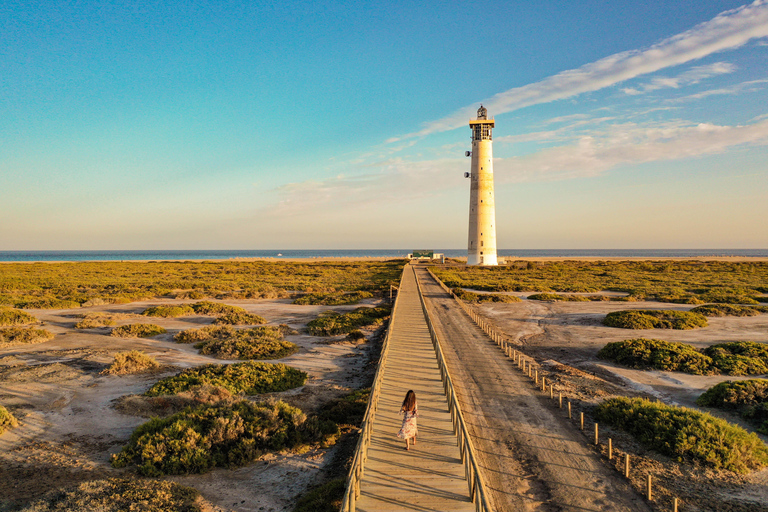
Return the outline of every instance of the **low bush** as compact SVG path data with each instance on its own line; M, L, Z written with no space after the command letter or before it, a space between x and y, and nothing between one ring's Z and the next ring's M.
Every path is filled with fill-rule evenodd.
M648 448L681 461L693 461L739 473L746 473L768 465L768 448L756 435L709 414L694 410L652 402L646 399L621 397L604 401L595 410L596 421L603 422L631 434L642 444Z
M235 394L240 393L251 395L263 393L283 391L304 385L307 378L306 373L283 364L276 364L256 362L244 362L229 365L223 364L210 364L185 370L176 375L162 379L151 387L145 394L151 396L174 394L202 385L220 386Z
M225 313L214 320L213 324L220 325L254 325L263 324L267 322L266 318L254 314L250 314L244 310L242 311Z
M277 359L289 356L299 350L297 345L284 339L281 330L276 327L268 326L237 330L222 338L214 338L199 342L194 346L200 349L200 353L223 359Z
M707 304L709 305L697 306L690 311L708 317L738 316L736 317L755 316L761 312L758 308L750 306L743 306L728 304Z
M296 298L292 303L300 305L340 305L357 304L360 300L374 297L372 293L365 291L356 291L358 292L340 293L309 293Z
M713 364L721 373L732 375L758 375L768 373L768 346L761 343L743 341L741 342L731 342L713 345L704 349L703 353L712 358Z
M125 338L137 337L142 338L147 338L163 334L167 332L164 328L154 324L129 324L114 328L110 333L111 336Z
M110 315L102 313L90 313L82 316L82 319L73 326L77 329L86 329L103 327L108 326L113 326L115 323L114 319Z
M113 479L83 482L76 487L51 493L33 502L20 512L51 512L74 511L120 512L129 511L154 512L201 512L210 508L201 506L201 499L198 491L174 482L142 479L111 478Z
M527 297L529 300L550 301L578 301L582 302L591 300L590 298L580 295L566 295L550 293L537 293L539 294L534 294Z
M365 341L366 337L364 333L362 331L358 330L354 330L348 334L346 338L346 339L350 341L355 342Z
M629 329L675 329L684 330L707 326L707 320L703 315L686 311L662 310L626 310L608 313L603 321L603 324L610 327Z
M44 329L37 329L29 327L10 327L0 329L0 345L32 344L37 343L42 343L50 340L54 338L54 334Z
M229 314L230 313L246 313L246 310L240 307L219 303L207 301L202 301L189 305L196 314L212 316Z
M391 311L389 307L377 307L373 308L365 307L359 307L351 312L342 314L331 311L323 313L321 316L309 322L307 327L310 334L318 336L329 336L343 334L347 334L357 329L365 327L371 327L383 323L384 319L390 315Z
M475 304L480 303L487 303L491 302L508 303L521 302L520 298L516 296L503 294L494 294L490 293L484 294L479 294L465 290L461 288L455 288L451 290L458 298L466 302Z
M342 503L346 489L346 477L338 477L327 482L310 490L299 498L292 512L337 512L341 509Z
M712 359L696 350L693 346L684 343L663 341L665 340L637 338L618 342L608 343L597 354L598 358L612 361L631 368L645 369L649 368L667 371L677 371L699 375L705 375L714 373Z
M155 418L137 428L132 435L128 444L119 454L113 455L112 465L119 468L134 463L141 475L154 476L169 474L203 473L215 467L237 467L253 461L265 452L299 448L311 444L331 444L338 434L338 427L330 421L321 421L315 417L309 418L299 409L280 402L272 403L252 403L248 401L241 401L228 405L204 405L194 409L189 409L163 419Z
M37 318L27 312L16 309L12 309L0 308L0 326L19 326L37 323Z
M332 421L339 425L345 425L357 427L361 425L365 414L370 395L370 388L366 388L354 391L342 397L330 401L323 406L318 413L320 419Z
M218 386L200 385L174 395L147 396L143 395L124 395L113 402L113 407L121 413L128 415L148 418L155 417L165 417L189 408L193 408L205 404L230 404L242 399L224 388Z
M701 406L718 408L723 410L735 412L748 421L754 424L761 433L768 434L768 379L754 379L739 381L728 381L720 383L710 388L697 399L696 403Z
M170 318L174 318L193 314L195 311L188 305L165 305L163 306L156 306L150 307L143 311L142 315L153 317Z
M116 353L112 364L102 372L102 374L115 375L123 375L137 373L155 369L160 366L155 359L140 351L132 350L132 351Z
M5 408L2 406L0 406L0 434L4 433L8 429L18 426L18 422L14 416Z

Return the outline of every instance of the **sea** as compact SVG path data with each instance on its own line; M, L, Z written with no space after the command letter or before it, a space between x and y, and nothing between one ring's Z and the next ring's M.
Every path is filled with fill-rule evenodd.
M414 249L367 249L345 250L274 250L183 250L79 251L75 250L61 251L0 251L0 262L84 261L175 260L223 260L257 258L283 259L342 258L405 258ZM533 258L552 257L655 258L734 257L747 257L768 258L768 249L507 249L496 251L499 257ZM434 249L434 253L441 253L448 257L466 257L467 253L466 249Z

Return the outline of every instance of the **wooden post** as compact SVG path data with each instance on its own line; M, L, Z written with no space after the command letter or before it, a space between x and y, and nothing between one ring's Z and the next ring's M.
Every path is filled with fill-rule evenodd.
M673 512L678 512L678 498L673 498Z
M572 419L572 416L571 403L569 399L567 404L568 414L568 418L571 419Z
M552 399L554 398L553 391L553 385L551 384L549 385L550 391L550 399Z
M652 501L652 475L648 473L647 478L647 497L648 501Z
M594 427L594 442L595 446L598 446L599 445L599 441L598 424L599 423L595 422Z
M582 412L580 412L580 430L584 431L584 413Z
M541 381L542 391L543 392L547 391L546 390L546 380L545 376L542 375Z
M559 403L559 408L562 409L563 405L563 401L562 392L560 392L558 393Z
M534 380L536 385L538 386L538 370L537 368L534 372Z
M608 459L611 460L612 460L613 456L612 439L610 437L608 440Z
M630 458L628 453L625 453L625 459L624 476L629 479L630 471Z

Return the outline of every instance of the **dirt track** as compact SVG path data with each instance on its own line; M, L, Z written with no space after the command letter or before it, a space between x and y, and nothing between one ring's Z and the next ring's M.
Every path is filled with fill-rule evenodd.
M465 417L472 434L496 510L541 511L585 510L592 511L650 511L643 499L611 468L606 467L587 445L584 438L568 421L567 417L533 389L532 385L466 315L458 306L423 269L417 269L437 332L444 344L444 349Z

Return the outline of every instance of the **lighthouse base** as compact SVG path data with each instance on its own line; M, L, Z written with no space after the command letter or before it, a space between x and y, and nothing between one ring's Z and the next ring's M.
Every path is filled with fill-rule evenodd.
M495 252L494 253L481 255L479 254L468 254L467 265L470 266L494 266L498 265L497 256Z

